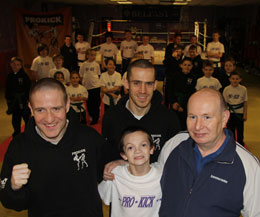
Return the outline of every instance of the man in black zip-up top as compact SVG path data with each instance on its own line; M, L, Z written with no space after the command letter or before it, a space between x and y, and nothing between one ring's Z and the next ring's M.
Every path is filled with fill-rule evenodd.
M124 96L115 107L113 107L106 111L103 119L102 134L108 141L106 163L114 160L121 159L118 146L119 140L124 129L130 126L137 126L145 128L151 135L155 144L155 149L154 153L151 157L151 162L157 161L158 156L165 142L179 132L180 128L178 118L174 111L168 110L162 103L162 96L156 89L157 85L155 68L149 61L143 59L137 60L130 64L128 68L127 79L124 84L127 89L129 89L129 94Z
M83 125L67 117L66 114L69 110L70 102L63 84L51 78L45 78L38 81L32 88L29 95L29 106L33 116L27 126L25 132L14 138L7 151L3 164L0 180L0 200L5 207L19 211L28 209L28 217L87 217L102 217L102 204L97 189L97 175L100 149L104 142L101 136L92 128Z

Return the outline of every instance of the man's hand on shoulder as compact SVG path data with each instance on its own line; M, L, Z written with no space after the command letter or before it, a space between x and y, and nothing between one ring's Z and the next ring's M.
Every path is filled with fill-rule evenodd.
M32 171L28 168L28 164L24 163L23 164L19 164L14 166L12 171L11 182L11 188L14 190L19 190L24 185L28 183L28 180L30 176L31 172Z
M103 178L106 182L108 180L112 181L114 178L114 174L112 172L113 169L120 165L125 165L126 163L126 161L122 160L114 160L116 161L112 161L106 164L104 170Z

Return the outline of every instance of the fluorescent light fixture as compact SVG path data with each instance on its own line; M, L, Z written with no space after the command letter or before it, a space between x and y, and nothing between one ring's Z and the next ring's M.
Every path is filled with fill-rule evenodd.
M127 1L117 1L118 4L133 4L133 2Z
M187 5L189 3L185 2L173 2L173 5Z
M127 0L109 0L112 2L125 2L129 0Z

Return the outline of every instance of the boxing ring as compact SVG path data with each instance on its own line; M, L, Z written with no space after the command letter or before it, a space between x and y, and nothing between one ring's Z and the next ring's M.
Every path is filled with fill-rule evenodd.
M154 51L155 66L157 73L157 80L163 80L165 74L164 69L163 63L165 52L166 47L171 41L170 39L177 33L173 32L145 32L131 25L130 29L133 35L133 39L137 41L138 45L142 44L141 37L142 35L146 35L150 36L150 44L154 46L155 50ZM113 43L115 43L119 49L116 62L117 64L117 70L119 70L122 60L120 50L120 44L123 39L124 41L124 30L117 30L112 28L114 23L131 23L131 20L108 20L104 21L99 21L102 22L106 22L106 30L101 32L97 34L94 34L94 26L99 22L91 22L88 33L88 42L91 44L93 40L100 41L98 45L91 47L97 51L100 49L100 45L105 42L104 35L108 32L112 32L114 36ZM207 37L208 39L207 32L207 19L202 22L195 21L193 27L193 31L187 32L178 32L185 38L190 38L191 35L196 35L198 39L198 43L202 48L203 52L201 56L204 60L206 57L206 51ZM101 56L99 52L97 52L97 56L96 58L97 62L101 63ZM183 40L181 43L185 46L191 42L188 40Z

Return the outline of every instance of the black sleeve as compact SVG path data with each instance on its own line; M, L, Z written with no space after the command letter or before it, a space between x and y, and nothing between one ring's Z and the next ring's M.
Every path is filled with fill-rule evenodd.
M5 97L7 101L10 101L12 98L12 87L11 80L11 76L9 73L6 80L5 93Z
M25 73L26 87L26 99L29 100L29 92L31 87L31 83L32 84L30 79L28 75Z
M177 78L178 77L174 76L170 78L169 77L168 91L167 89L168 94L167 92L168 96L168 102L172 104L178 101L177 100L177 99L175 95L175 81Z
M169 127L167 128L169 129L166 136L166 141L173 137L174 136L181 130L180 123L178 117L175 112L176 111L170 110L170 115L168 121L169 119L168 123Z
M172 43L169 43L171 44L167 45L165 53L165 59L170 58L168 57L172 56Z
M29 198L28 189L27 185L23 186L21 189L16 191L12 190L11 185L11 180L12 170L13 166L18 164L23 163L20 154L22 151L18 146L17 140L11 142L8 149L4 160L0 177L1 181L0 190L0 201L2 202L3 206L9 209L13 209L17 211L28 209L28 204Z

